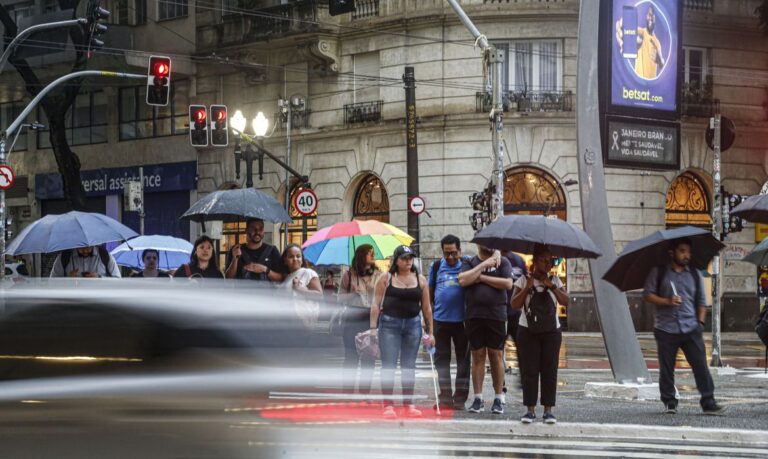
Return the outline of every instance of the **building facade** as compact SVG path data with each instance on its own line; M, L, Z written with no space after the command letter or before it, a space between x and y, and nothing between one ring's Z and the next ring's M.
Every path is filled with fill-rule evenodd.
M133 38L113 47L121 51L118 64L142 71L149 53L156 51L174 56L175 108L150 115L141 104L141 91L104 86L106 107L103 144L77 146L85 170L157 164L195 162L197 175L189 200L218 189L243 186L245 178L236 179L233 147L192 149L186 136L186 103L224 104L250 118L263 111L272 123L264 147L307 176L320 201L316 215L297 217L289 228L270 227L274 241L279 244L286 229L290 241L301 242L319 227L354 218L375 218L406 228L405 95L402 78L406 65L415 67L420 190L429 211L420 217L422 255L426 260L438 257L440 237L450 232L469 242L471 236L469 195L486 187L493 169L488 97L479 47L443 0L356 0L356 13L330 17L326 0L227 0L155 2L115 2L118 12L127 3L125 34ZM759 0L685 0L683 10L681 169L666 172L605 168L609 207L616 248L659 229L682 224L711 225L713 156L704 139L706 125L716 106L736 124L736 144L723 155L722 182L729 193L757 194L766 180L768 131L766 41L753 14ZM479 28L505 55L504 87L505 213L549 213L580 225L575 112L579 0L462 0L461 4ZM744 328L757 311L755 267L738 261L755 243L755 227L748 224L744 231L726 237L724 329ZM567 313L571 330L595 330L598 326L586 262L568 259L559 270L575 300ZM57 171L52 157L31 147L11 160L30 180L29 190L38 190L37 177ZM302 186L267 158L262 179L255 175L255 186L283 200ZM650 312L635 295L630 295L632 312L640 330L649 327ZM225 225L220 248L226 251L240 231L235 225ZM304 101L291 111L291 135L280 101ZM38 196L29 191L26 205L44 207ZM142 26L138 12L145 11L147 18Z

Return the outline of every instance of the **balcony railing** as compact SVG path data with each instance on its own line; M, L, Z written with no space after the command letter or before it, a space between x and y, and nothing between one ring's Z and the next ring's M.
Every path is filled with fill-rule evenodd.
M375 17L379 15L379 0L355 0L355 10L352 14L352 19L362 19L371 17Z
M567 112L573 110L573 95L572 91L529 91L525 92L515 91L509 91L503 95L503 110L506 112L517 112L521 113L538 112ZM492 108L492 98L490 94L483 92L476 92L476 110L479 112L489 112Z
M711 99L699 100L683 100L681 110L683 116L709 118L715 115L716 109L719 104L719 100L709 98Z
M704 85L698 82L686 83L682 83L681 90L681 112L683 116L700 117L708 118L714 115L716 106L720 103L713 96L713 79L711 75L704 76Z
M383 100L377 100L377 101L357 103L355 104L344 104L344 121L345 125L368 122L376 122L381 120L381 115L383 104Z
M224 16L222 20L222 43L227 44L268 39L297 34L314 32L320 29L318 14L320 0L299 0L288 4L258 9L250 14L235 14Z
M714 0L684 0L683 4L685 8L690 10L705 11L712 11L713 9Z

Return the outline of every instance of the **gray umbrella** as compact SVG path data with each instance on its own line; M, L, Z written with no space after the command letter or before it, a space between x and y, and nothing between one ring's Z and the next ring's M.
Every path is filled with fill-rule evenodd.
M471 242L477 243L490 248L501 250L510 250L522 253L532 253L536 244L548 245L553 255L569 258L596 258L602 255L600 251L595 244L583 230L565 221L538 215L513 215L499 218L477 233Z
M257 218L276 223L288 223L292 221L284 207L272 196L252 188L216 191L199 200L188 209L180 218L197 222L221 220L229 222L252 218Z
M747 221L761 223L768 223L768 194L766 195L758 195L750 196L741 203L731 210L730 215L746 219Z
M763 266L768 265L768 238L765 238L750 251L741 261L749 262L754 264L758 266Z
M706 271L709 261L725 246L707 230L690 226L686 226L667 230L657 231L648 236L628 243L613 264L602 278L611 283L623 291L633 290L642 288L651 269L657 266L668 263L670 259L669 255L670 243L676 239L687 238L691 241L692 249L691 266Z

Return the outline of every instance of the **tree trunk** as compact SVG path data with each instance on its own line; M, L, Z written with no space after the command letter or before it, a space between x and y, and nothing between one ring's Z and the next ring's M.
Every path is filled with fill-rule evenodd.
M53 110L45 110L49 125L50 133L50 141L60 174L62 175L64 194L72 210L84 211L86 208L86 198L84 189L80 177L81 164L77 155L71 150L66 138L66 132L65 115L67 108L61 106L64 104L57 104Z

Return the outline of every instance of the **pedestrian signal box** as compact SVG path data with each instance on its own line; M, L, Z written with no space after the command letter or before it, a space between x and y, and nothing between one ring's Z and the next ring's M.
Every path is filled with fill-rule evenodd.
M206 147L208 144L208 133L207 110L206 106L202 105L189 105L189 128L191 145L195 147Z
M228 146L228 128L227 107L223 105L211 105L210 110L210 121L211 143L212 146L220 146L224 147Z
M159 106L164 106L168 105L170 88L171 60L169 57L159 56L151 56L149 61L148 70L148 77L146 91L146 101L148 105Z

